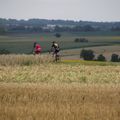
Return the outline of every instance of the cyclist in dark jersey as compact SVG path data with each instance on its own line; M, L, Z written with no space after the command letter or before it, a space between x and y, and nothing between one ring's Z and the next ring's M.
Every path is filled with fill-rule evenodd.
M58 43L57 44L54 40L52 43L51 50L52 53L53 51L53 55L57 55L60 50Z

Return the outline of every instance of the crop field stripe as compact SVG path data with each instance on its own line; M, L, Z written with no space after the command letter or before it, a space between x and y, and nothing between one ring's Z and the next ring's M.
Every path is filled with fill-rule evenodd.
M62 63L68 64L66 63L71 64L69 63L78 64L76 63L83 65L94 65L107 66L114 66L119 65L120 67L120 63L118 62L119 63L115 62L117 63L111 62L105 62L95 61L91 61L77 60L72 60L68 59L66 60L61 60L61 64Z

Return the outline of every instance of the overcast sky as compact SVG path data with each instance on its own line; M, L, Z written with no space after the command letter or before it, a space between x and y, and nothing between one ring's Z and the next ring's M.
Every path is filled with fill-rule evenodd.
M76 20L95 21L120 21L120 0L0 0L0 17L3 18L7 18L26 19L33 18L50 19L57 19L72 20Z

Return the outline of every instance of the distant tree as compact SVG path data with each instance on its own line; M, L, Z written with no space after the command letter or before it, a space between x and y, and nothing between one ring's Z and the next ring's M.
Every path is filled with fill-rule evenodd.
M73 41L78 42L87 42L89 41L85 38L77 38Z
M119 63L120 61L120 56L119 58Z
M101 54L97 57L97 61L106 61L106 58Z
M12 33L13 32L20 31L25 31L25 27L21 25L22 26L15 26L11 28Z
M79 42L79 38L75 38L74 42Z
M83 27L78 25L72 28L73 33L74 32L78 32L83 31Z
M95 31L95 29L90 25L85 25L84 27L84 31Z
M111 59L112 62L119 62L119 55L115 54L112 54Z
M80 54L81 55L79 56L85 60L93 60L95 56L93 51L91 50L85 50L83 49Z
M120 31L120 27L118 26L114 27L113 28L112 26L111 31Z
M44 30L40 27L33 27L32 30L34 32L42 32Z
M0 52L0 54L10 54L10 52L9 51L5 49L1 49Z
M58 39L59 37L60 39L61 35L60 33L56 33L55 35Z
M62 32L63 31L62 28L63 27L61 27L57 25L56 25L54 29L55 32Z
M78 25L74 27L73 26L72 31L76 32L85 31L86 32L91 31L95 31L96 29L90 25L86 25L82 26Z
M5 28L4 27L0 27L0 34L5 34L6 32Z

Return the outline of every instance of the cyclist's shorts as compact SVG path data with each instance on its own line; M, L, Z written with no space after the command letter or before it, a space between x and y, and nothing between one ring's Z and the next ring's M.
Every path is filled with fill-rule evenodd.
M35 51L35 54L40 54L42 52L40 51Z

